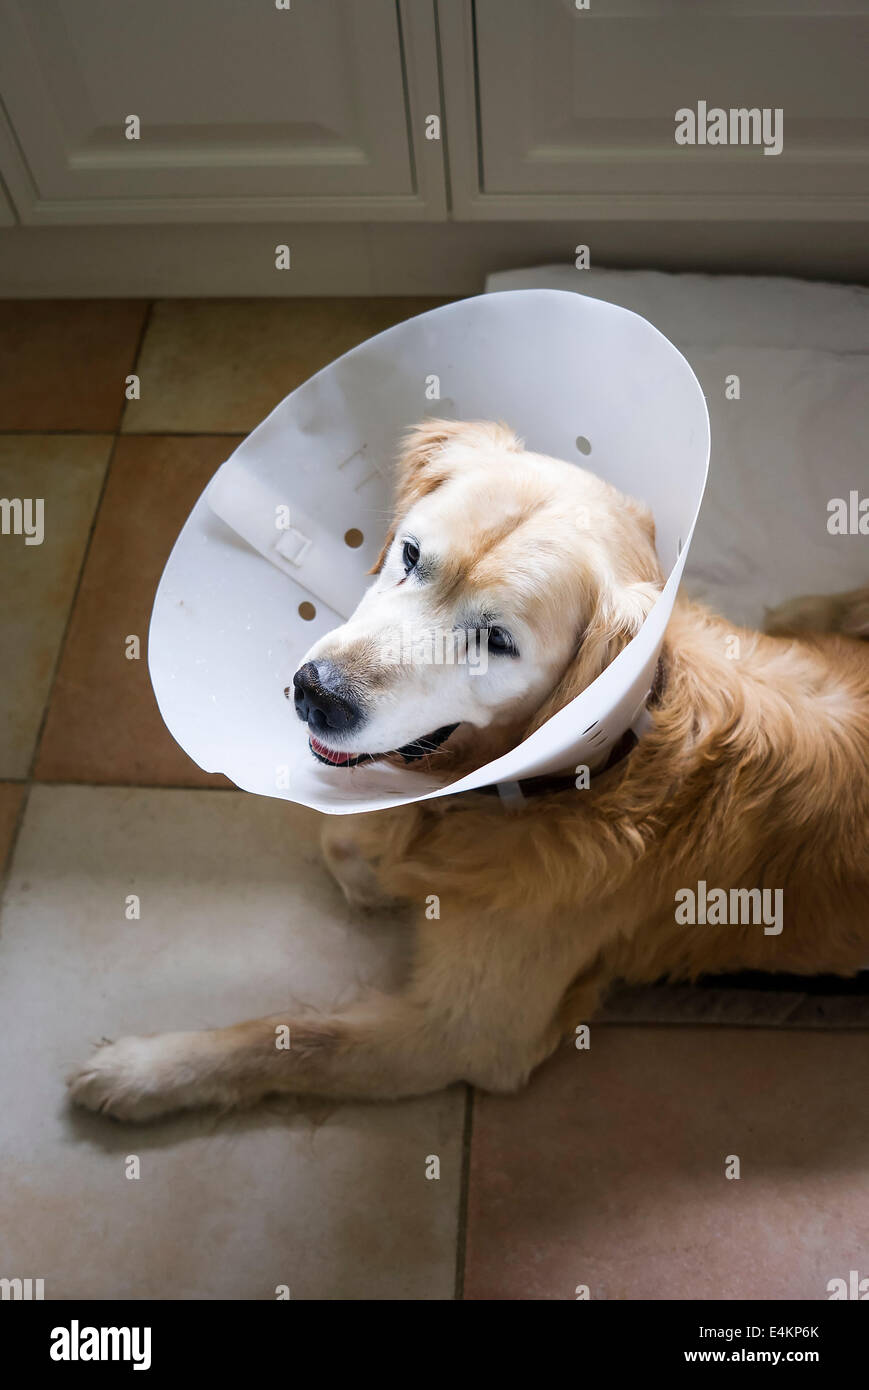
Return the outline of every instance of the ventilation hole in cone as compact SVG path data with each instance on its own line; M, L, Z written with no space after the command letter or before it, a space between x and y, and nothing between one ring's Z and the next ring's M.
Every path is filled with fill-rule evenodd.
M584 436L581 435L576 437L576 446L578 450L582 455L587 456L592 452L592 447L590 441Z
M363 534L358 528L349 528L344 535L344 541L347 546L355 549L362 545L364 538Z
M316 609L314 605L308 601L304 601L298 606L298 611L301 618L306 621L313 620L316 615Z

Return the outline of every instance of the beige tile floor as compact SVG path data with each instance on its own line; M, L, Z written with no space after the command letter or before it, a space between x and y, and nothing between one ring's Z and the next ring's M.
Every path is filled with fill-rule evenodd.
M316 815L235 792L56 786L33 788L4 899L0 1006L7 1042L0 1086L3 1120L0 1129L0 1226L4 1267L45 1279L48 1297L269 1298L282 1283L298 1298L450 1298L454 1287L464 1105L463 1088L399 1106L344 1106L303 1110L277 1103L249 1115L184 1117L135 1130L67 1111L63 1074L102 1035L217 1025L283 1008L292 992L314 1006L327 1005L364 981L388 987L402 964L402 922L359 923L318 861ZM125 900L130 893L140 898L140 920L126 921ZM426 1180L426 1159L440 1157L440 1179ZM130 1155L141 1158L139 1179L124 1176Z
M232 791L194 767L163 730L142 662L124 659L124 638L145 631L155 583L175 533L198 492L241 434L305 377L345 349L434 300L325 300L0 305L0 494L46 499L46 536L42 547L25 547L20 536L0 535L0 867L9 855L0 918L0 991L7 1065L0 1069L0 1276L44 1277L48 1296L273 1298L276 1284L288 1284L295 1298L572 1298L580 1282L597 1298L822 1298L827 1279L869 1265L866 1116L868 1040L865 1032L780 1032L753 1028L596 1025L590 1054L565 1048L517 1098L476 1097L471 1118L464 1089L393 1106L271 1104L238 1116L187 1116L135 1130L67 1110L62 1077L101 1035L235 1021L300 999L334 1004L371 978L386 985L401 972L407 937L401 918L364 920L351 913L316 859L316 815ZM141 401L124 403L124 378L133 370L141 377ZM737 1183L722 1176L726 1153L740 1154L744 1174ZM126 894L140 895L141 920L125 920ZM428 1154L441 1158L440 1180L425 1180ZM141 1178L124 1176L128 1155L141 1159Z
M136 369L141 378L141 398L127 403L122 426L123 432L183 432L204 433L250 431L284 396L325 365L366 338L445 301L430 298L372 299L343 298L330 301L315 299L269 300L165 301L155 305Z
M478 1097L475 1101L465 1293L466 1298L569 1299L585 1284L592 1299L825 1299L829 1280L866 1265L869 1251L869 1128L866 1122L869 1046L866 1035L727 1028L592 1026L591 1048L583 1052L568 1044L538 1074L533 1084L517 1097ZM725 1175L733 1156L739 1160L739 1178Z
M35 767L38 780L165 785L230 785L224 779L201 772L175 743L163 725L149 681L146 656L151 607L162 569L184 520L215 470L231 453L241 436L178 437L162 435L118 439L76 603L70 622ZM139 636L140 659L127 659L127 638Z
M0 429L7 431L114 431L118 426L124 402L123 380L134 366L149 305L143 301L9 301L3 302L0 329Z
M3 674L0 689L0 777L26 777L32 763L39 728L48 700L57 657L72 604L112 445L111 436L0 435L0 497L40 500L44 503L44 539L41 544L28 545L26 535L2 534L0 557L0 670Z

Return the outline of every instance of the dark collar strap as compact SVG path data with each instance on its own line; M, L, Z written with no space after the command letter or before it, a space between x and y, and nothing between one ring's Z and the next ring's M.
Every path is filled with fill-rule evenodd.
M506 784L518 789L521 799L576 789L576 773L561 774L545 774ZM608 771L626 758L638 743L639 738L632 728L628 728L612 747L606 763L595 772L596 777ZM666 680L664 661L662 656L658 661L653 682L646 703L646 709L652 709L659 706L663 697ZM502 795L496 782L473 790L488 795Z

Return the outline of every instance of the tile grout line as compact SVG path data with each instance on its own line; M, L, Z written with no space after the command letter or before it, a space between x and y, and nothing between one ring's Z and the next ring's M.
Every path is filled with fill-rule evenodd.
M52 669L42 713L26 778L28 788L35 782L34 773L48 717L54 697L57 678L65 649L92 543L93 536L106 488L119 437L114 433L82 554L82 558L73 588L67 617Z
M91 519L79 569L73 589L67 618L52 670L45 702L26 779L28 790L25 800L29 800L29 789L35 781L34 774L47 721L54 697L57 679L68 639L90 553L95 532L120 437L120 426L123 416L122 408L115 428L111 434L112 442L98 495ZM133 368L137 365L146 333L150 323L153 301L148 301L133 356Z
M462 1143L462 1170L457 1225L456 1270L454 1293L454 1300L463 1302L466 1259L467 1221L470 1179L470 1165L475 1091L473 1086L466 1083L466 1095Z
M0 864L0 907L4 896L6 884L13 861L14 855L29 802L31 786L29 782L19 781L14 784L23 786L23 793L6 850L5 857ZM9 779L2 779L8 782Z
M133 375L137 373L146 337L151 325L156 304L156 300L150 298L146 303L146 309L134 353L132 367ZM119 436L122 431L124 417L128 403L125 399L116 427L115 432Z
M38 782L34 774L47 721L54 697L56 684L77 602L97 520L102 503L119 436L113 434L112 442L87 536L78 573L73 588L68 613L52 668L47 692L27 774L23 780L27 790L27 800L31 789Z

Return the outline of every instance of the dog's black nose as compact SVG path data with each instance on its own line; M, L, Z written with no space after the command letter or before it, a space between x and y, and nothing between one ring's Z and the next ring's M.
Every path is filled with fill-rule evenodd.
M342 734L350 732L361 720L361 708L342 685L340 672L327 661L316 662L306 662L295 674L293 678L295 708L298 715L317 736L326 735L329 731Z

